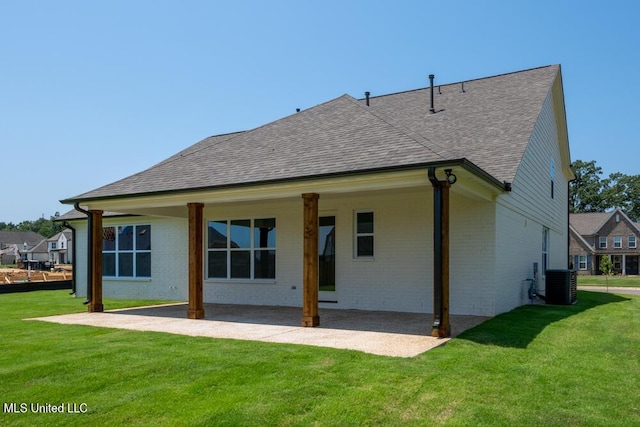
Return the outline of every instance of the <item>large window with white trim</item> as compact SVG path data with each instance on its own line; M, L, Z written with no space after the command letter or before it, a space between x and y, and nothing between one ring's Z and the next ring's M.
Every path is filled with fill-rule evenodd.
M207 277L213 279L275 279L276 269L276 222L275 218L218 220L208 222L207 265Z
M121 225L115 226L103 227L102 258L102 264L103 276L110 277L147 278L151 277L151 225Z
M636 240L636 236L631 235L633 236L628 236L628 247L631 248L636 248L637 246Z
M607 248L607 237L605 236L600 236L599 239L599 248L602 249Z

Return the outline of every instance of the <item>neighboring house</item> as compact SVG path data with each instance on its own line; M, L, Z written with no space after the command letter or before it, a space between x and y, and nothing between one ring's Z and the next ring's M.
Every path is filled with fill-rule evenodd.
M89 311L102 311L102 295L112 297L189 300L188 318L203 317L203 302L289 306L301 306L303 326L318 325L318 307L433 313L442 320L453 314L493 316L528 302L527 283L537 263L541 271L568 268L568 183L572 178L560 65L555 65L486 78L361 99L345 95L252 130L209 137L144 171L61 202L78 206L85 214L73 211L61 217L76 229L77 275L91 284ZM103 216L104 211L118 212L126 216ZM324 285L318 291L318 270ZM78 285L78 296L88 289Z
M30 261L32 265L36 263L38 267L44 267L44 263L48 261L49 257L48 245L47 244L47 239L45 238L32 248L23 253L22 261Z
M47 239L48 253L48 261L53 264L70 264L72 261L72 253L73 249L72 234L71 230L66 229Z
M600 265L602 256L608 255L613 263L615 274L630 275L639 275L640 247L638 243L640 236L640 227L632 221L628 217L623 211L617 209L607 213L582 213L570 214L570 255L575 269L581 274L601 274Z
M28 259L28 251L37 246L44 238L44 237L39 234L32 231L0 231L0 264L15 264L21 259ZM14 245L16 245L21 255L16 259L13 251L2 254L1 253Z

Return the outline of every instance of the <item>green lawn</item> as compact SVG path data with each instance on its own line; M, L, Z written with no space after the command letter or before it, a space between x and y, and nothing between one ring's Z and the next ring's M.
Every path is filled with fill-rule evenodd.
M640 276L612 276L596 275L592 276L590 275L578 275L578 285L583 286L604 286L619 287L636 287L640 288Z
M9 403L36 403L86 409L86 413L0 413L0 425L48 426L99 425L207 426L212 425L272 426L349 425L560 426L640 426L640 297L593 292L579 292L577 304L570 306L525 306L486 322L438 348L411 359L376 356L353 351L290 345L191 337L21 320L25 318L84 310L80 299L71 298L66 291L43 291L0 295L0 394L4 410ZM105 300L105 307L130 306L136 302Z

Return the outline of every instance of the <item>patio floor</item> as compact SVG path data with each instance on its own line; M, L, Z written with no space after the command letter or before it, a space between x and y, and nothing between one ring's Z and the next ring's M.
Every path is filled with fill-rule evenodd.
M413 357L450 340L430 337L432 314L425 314L354 310L320 309L320 326L313 328L301 327L302 308L265 306L217 304L205 304L205 319L186 319L187 305L182 303L106 311L102 313L80 313L29 319L66 324L74 324L145 331L163 332L183 335L307 345L355 350L379 355L399 357ZM452 337L485 321L488 317L451 315Z

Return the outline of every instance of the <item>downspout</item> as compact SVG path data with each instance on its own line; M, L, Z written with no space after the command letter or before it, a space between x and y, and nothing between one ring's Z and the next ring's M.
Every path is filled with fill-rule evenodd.
M434 284L434 293L433 297L434 305L433 321L432 330L437 331L442 320L442 255L442 209L441 184L435 175L435 167L428 167L428 177L432 185L434 194Z
M76 291L76 282L77 278L76 271L76 252L75 248L76 240L76 231L74 227L70 225L67 221L63 221L63 226L70 229L72 233L72 248L72 287L70 295L75 295Z
M92 251L93 245L93 234L91 230L93 229L93 222L92 215L87 211L79 207L79 202L74 203L74 208L78 211L86 215L87 215L88 223L87 228L88 232L87 263L87 299L83 304L88 305L92 300L92 292L91 279L93 275L92 259L93 255ZM75 264L74 266L74 274L75 272Z

